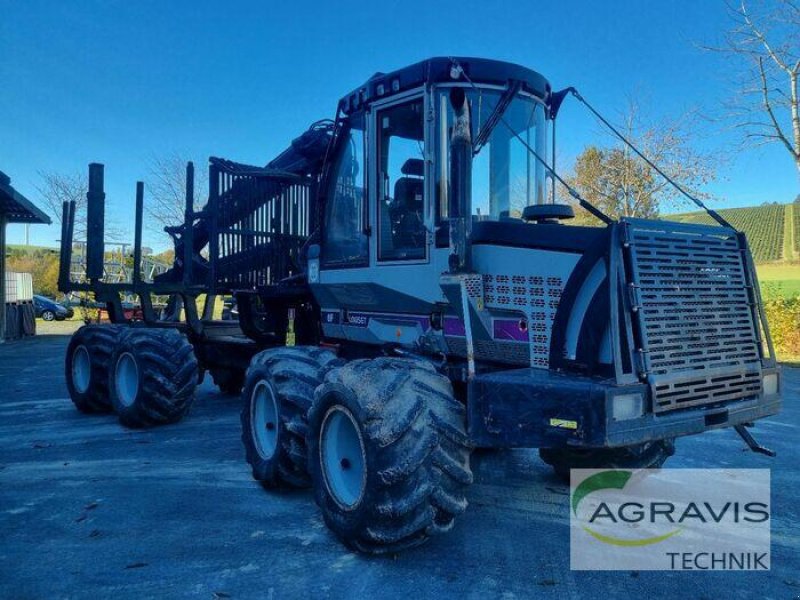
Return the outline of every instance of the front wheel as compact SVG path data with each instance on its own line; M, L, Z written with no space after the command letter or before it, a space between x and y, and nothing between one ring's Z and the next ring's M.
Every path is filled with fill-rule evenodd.
M357 360L329 373L324 384L318 388L309 418L309 465L316 501L328 526L345 545L358 551L373 554L395 552L422 544L434 533L448 530L467 505L465 491L472 478L469 462L470 449L465 430L464 406L453 398L450 382L429 364L422 361L387 357L370 360Z
M674 439L664 439L625 447L613 448L580 449L574 448L544 448L539 450L540 457L546 463L552 467L557 476L565 482L570 483L570 469L602 469L611 468L634 469L657 469L662 467L665 462L675 452Z
M242 435L246 458L252 469L252 476L266 488L289 487L301 488L309 485L306 436L308 411L313 400L314 392L328 369L340 363L332 351L316 347L280 347L263 351L253 357L246 374L243 395L244 404L241 415Z
M56 316L54 311L48 310L46 310L42 312L42 319L49 322L55 320Z

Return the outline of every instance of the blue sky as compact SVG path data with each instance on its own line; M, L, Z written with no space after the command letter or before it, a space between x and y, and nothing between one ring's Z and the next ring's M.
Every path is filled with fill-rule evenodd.
M726 64L718 56L697 50L696 44L717 41L728 24L723 1L505 2L462 0L455 2L271 2L69 2L0 0L0 169L11 176L13 185L36 202L37 171L77 172L93 160L106 164L106 188L111 216L122 227L132 222L135 180L145 177L150 157L181 154L202 164L210 154L259 165L268 161L317 118L332 117L338 98L379 70L388 71L433 55L483 56L519 62L545 74L556 88L576 85L598 109L612 116L623 108L629 95L642 97L651 116L676 116L694 107L713 111L731 92ZM752 205L767 201L790 202L800 191L797 173L784 149L773 146L744 153L726 167L711 191L724 198L716 207ZM604 140L583 109L574 103L563 109L559 124L559 158L569 160L587 143ZM734 141L730 135L711 131L700 143L710 150L729 151ZM31 228L32 243L52 244L59 234L56 226ZM23 240L22 226L9 226L9 243Z

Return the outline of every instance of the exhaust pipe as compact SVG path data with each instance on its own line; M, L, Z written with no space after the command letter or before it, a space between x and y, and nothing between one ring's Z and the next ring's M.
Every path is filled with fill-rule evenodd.
M471 125L467 98L463 88L456 87L451 90L449 99L455 114L455 118L450 141L450 191L448 204L450 253L449 260L449 269L451 273L466 272L470 268L467 242L471 227L471 196L472 154Z

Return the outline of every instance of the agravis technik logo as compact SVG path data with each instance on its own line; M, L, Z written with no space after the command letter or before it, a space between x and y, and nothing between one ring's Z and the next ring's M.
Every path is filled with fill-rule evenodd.
M572 495L572 511L577 517L577 510L581 500L594 491L609 489L623 489L632 476L633 471L617 470L611 470L598 473L584 479ZM645 546L663 541L680 532L680 528L676 528L662 535L631 539L624 539L602 534L585 524L583 529L598 540L605 543L622 546ZM632 522L637 518L644 517L644 507L635 503L625 503L621 509L629 508L633 510L625 510L629 517L620 513L619 518L628 522ZM589 519L590 524L601 518L609 518L613 521L615 517L608 505L604 501Z
M571 532L571 564L574 569L602 570L617 569L652 570L769 570L770 533L769 470L707 470L685 469L659 470L612 470L573 470L570 504Z

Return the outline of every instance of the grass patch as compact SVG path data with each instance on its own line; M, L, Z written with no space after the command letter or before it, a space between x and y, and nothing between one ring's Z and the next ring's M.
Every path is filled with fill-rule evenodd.
M800 295L800 263L782 263L778 264L764 264L756 265L757 274L762 292L765 298L771 298L782 297L786 298L793 297Z

